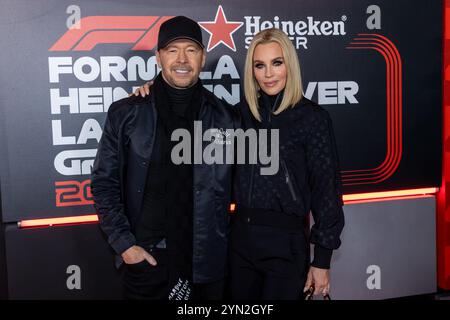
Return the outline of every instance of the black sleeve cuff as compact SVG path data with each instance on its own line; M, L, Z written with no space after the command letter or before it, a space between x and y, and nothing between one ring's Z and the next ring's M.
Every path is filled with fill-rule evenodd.
M331 258L332 256L333 251L334 250L325 248L315 243L314 248L314 259L311 265L318 268L325 269L330 269Z

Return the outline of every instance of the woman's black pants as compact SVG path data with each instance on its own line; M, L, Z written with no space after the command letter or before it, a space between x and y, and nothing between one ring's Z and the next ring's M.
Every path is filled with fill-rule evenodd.
M296 300L303 298L303 290L310 262L309 253L309 244L302 228L287 228L253 224L255 219L250 219L244 216L239 218L233 217L230 239L229 261L230 265L230 291L232 300Z

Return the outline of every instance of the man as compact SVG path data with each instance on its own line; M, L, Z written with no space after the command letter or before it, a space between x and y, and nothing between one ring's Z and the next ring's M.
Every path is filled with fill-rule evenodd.
M144 98L134 96L113 103L109 109L93 170L91 188L101 227L118 256L117 265L124 263L122 273L125 299L222 299L226 264L228 218L227 211L231 195L231 165L219 164L193 164L192 157L190 162L177 165L172 161L172 151L175 144L171 138L174 131L180 128L194 137L194 120L202 121L203 131L211 128L234 129L238 127L238 117L231 107L203 88L199 76L206 59L200 26L189 18L178 16L167 21L161 25L158 37L157 62L161 70L153 85L152 94Z

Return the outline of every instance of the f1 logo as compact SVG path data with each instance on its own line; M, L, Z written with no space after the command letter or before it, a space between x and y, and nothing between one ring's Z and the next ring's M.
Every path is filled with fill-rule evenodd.
M79 23L80 28L71 27L67 32L56 41L49 51L88 51L93 50L96 45L107 43L125 43L134 44L132 50L151 50L155 48L157 43L157 37L159 30L161 24L173 16L90 16L81 19Z

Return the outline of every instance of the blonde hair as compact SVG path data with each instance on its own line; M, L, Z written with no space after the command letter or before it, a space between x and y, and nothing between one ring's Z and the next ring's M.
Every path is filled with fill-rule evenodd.
M287 74L286 85L284 89L284 95L280 105L273 114L278 114L290 107L294 107L303 97L303 92L300 65L296 50L286 34L282 31L275 28L271 28L262 31L255 35L248 49L245 63L244 88L246 100L253 115L258 121L262 120L259 112L258 97L258 92L260 88L254 74L253 61L253 57L255 49L258 45L273 42L279 44L282 50L285 64L287 69Z

